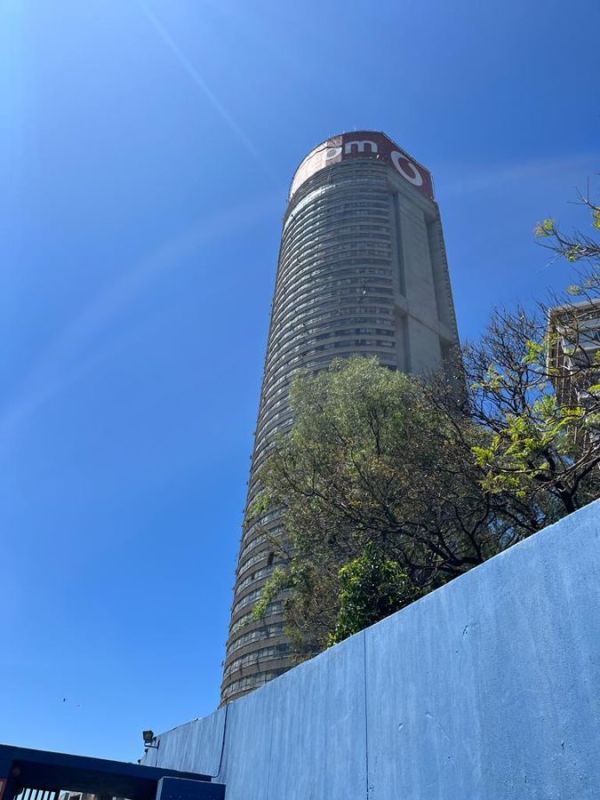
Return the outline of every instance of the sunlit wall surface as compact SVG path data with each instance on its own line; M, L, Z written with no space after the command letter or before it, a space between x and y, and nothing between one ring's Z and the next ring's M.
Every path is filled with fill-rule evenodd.
M389 368L418 373L438 368L458 338L440 218L430 174L382 133L364 131L338 135L316 147L302 162L293 179L284 222L250 479L247 506L253 503L259 491L257 475L276 435L290 426L288 395L291 377L300 368L318 371L327 367L334 358L346 358L354 354L375 355ZM280 513L272 510L246 524L242 535L222 688L222 702L227 702L267 682L295 664L284 630L283 599L273 601L260 621L253 620L252 611L265 582L280 558L275 542L283 539Z

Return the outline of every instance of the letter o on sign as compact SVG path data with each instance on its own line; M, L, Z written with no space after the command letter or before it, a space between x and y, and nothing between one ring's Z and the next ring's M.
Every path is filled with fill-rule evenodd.
M403 177L415 186L423 186L423 178L417 167L403 154L397 151L393 151L391 154L391 159L394 166Z
M325 152L325 159L330 160L339 156L342 152L342 147L329 147Z

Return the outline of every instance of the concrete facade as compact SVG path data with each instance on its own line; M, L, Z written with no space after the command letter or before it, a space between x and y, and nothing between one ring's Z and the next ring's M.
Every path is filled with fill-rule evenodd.
M409 606L204 719L194 721L161 735L159 749L147 752L145 763L210 774L226 785L226 800L338 799L353 800L588 800L599 797L600 773L600 504L599 500Z
M312 150L296 172L284 221L247 503L249 508L260 491L258 474L275 436L290 427L288 394L291 377L300 368L316 371L326 368L334 358L345 358L354 354L375 355L390 368L419 373L439 368L449 348L457 344L458 338L439 210L433 198L431 176L383 134L367 131L333 137ZM263 620L252 620L252 610L279 557L273 543L284 536L278 511L270 511L245 524L241 542L222 688L222 702L228 702L274 678L293 665L285 630L282 600L271 603Z

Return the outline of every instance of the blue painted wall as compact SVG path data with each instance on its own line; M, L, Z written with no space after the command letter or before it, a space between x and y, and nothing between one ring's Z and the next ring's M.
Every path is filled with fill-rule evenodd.
M161 735L159 749L148 751L146 763L213 774L227 785L226 800L462 800L583 800L600 798L600 500L511 549L437 591L206 718L194 721Z

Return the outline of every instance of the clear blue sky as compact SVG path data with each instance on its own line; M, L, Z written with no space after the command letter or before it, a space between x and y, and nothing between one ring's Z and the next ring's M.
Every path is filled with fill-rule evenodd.
M296 2L263 0L0 0L0 505L0 741L132 760L141 754L141 729L163 730L215 709L218 693L281 224L291 172L309 149L328 135L354 128L382 129L433 171L442 213L461 335L476 337L494 304L528 303L571 281L566 266L548 264L548 254L532 241L532 225L545 215L584 225L587 218L570 202L600 166L599 5L597 1L429 0Z

